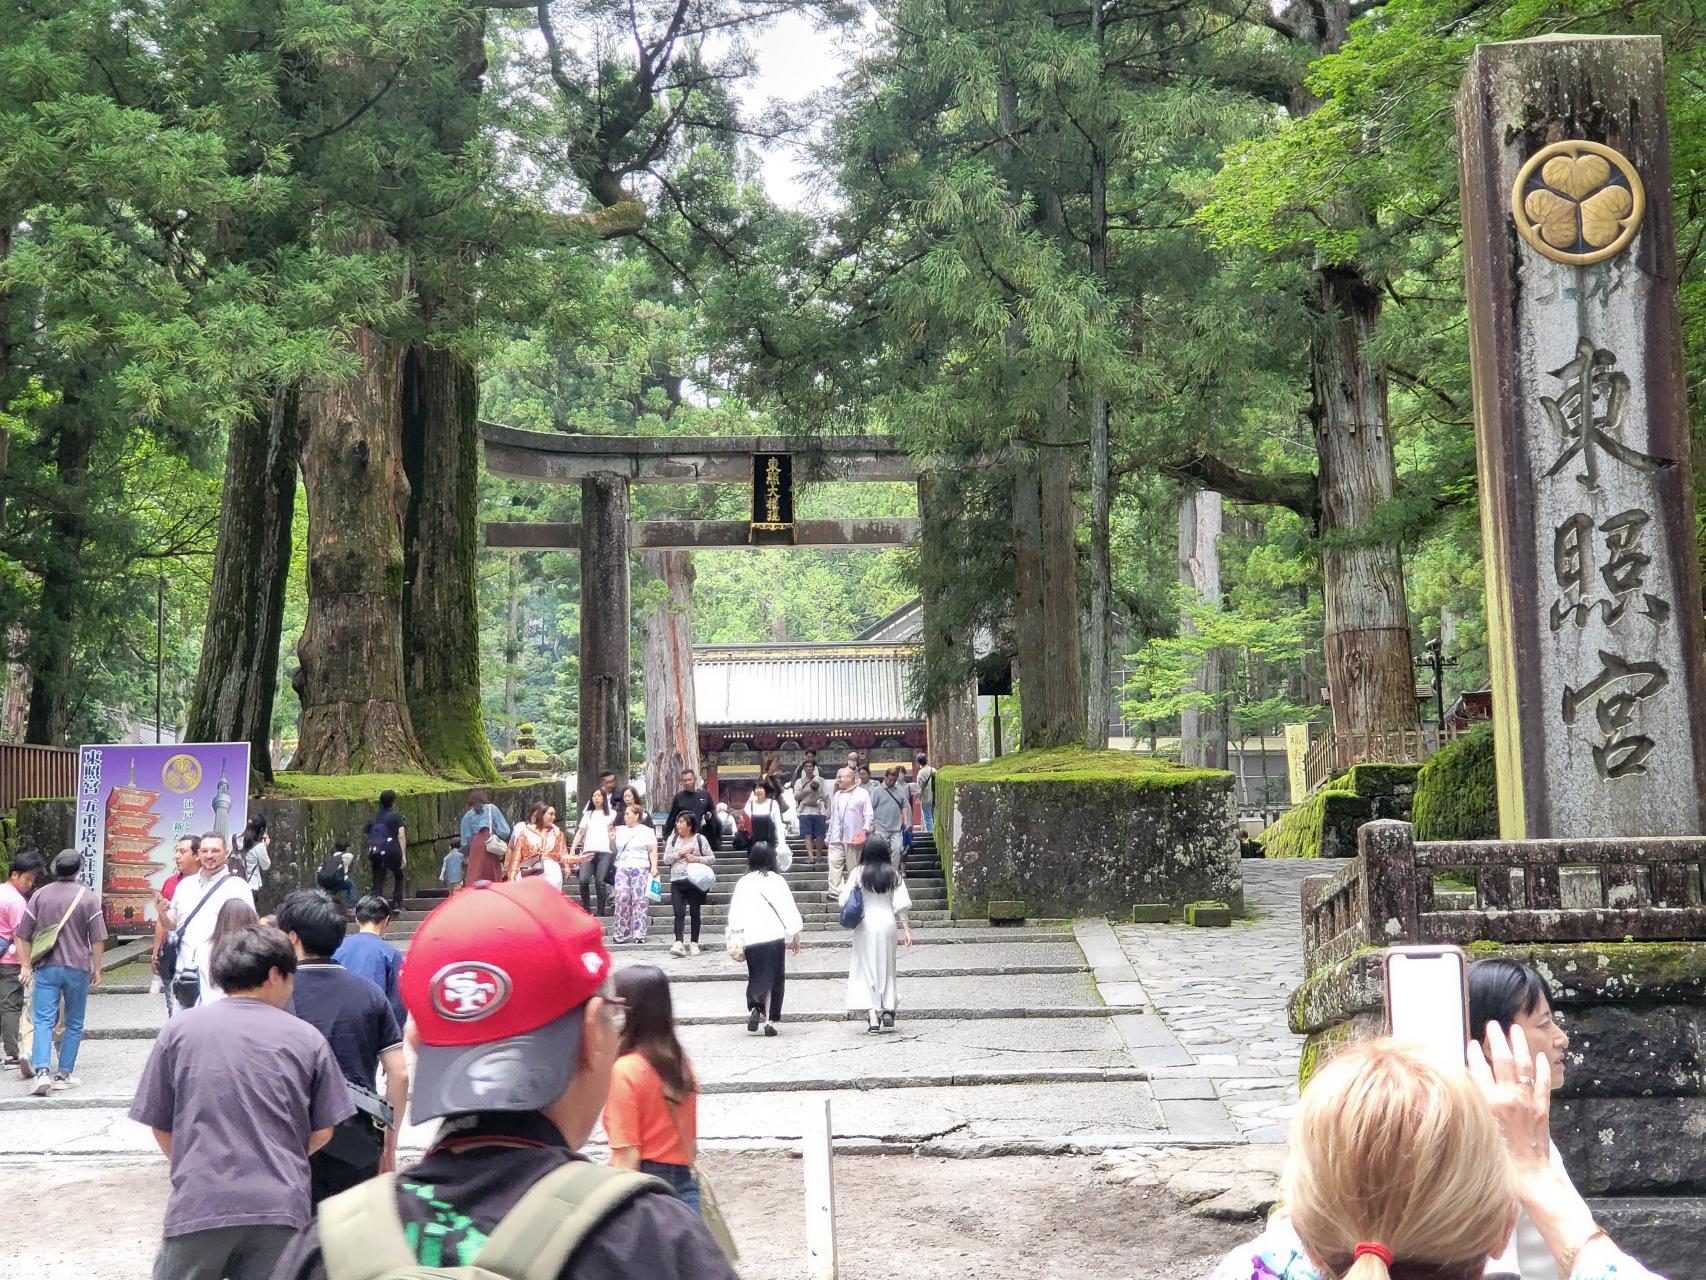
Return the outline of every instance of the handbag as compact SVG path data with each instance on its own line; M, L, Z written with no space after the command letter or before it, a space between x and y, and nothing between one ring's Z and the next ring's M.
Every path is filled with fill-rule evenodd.
M85 886L79 885L78 889L63 915L58 922L35 934L30 943L30 959L32 965L38 964L56 945L60 933L82 900L87 890Z
M649 880L646 892L647 902L652 903L661 903L663 895L661 883L658 877L654 876Z
M862 921L864 908L862 886L855 885L840 910L839 921L843 928L856 929Z
M681 1147L689 1157L689 1169L701 1201L701 1218L727 1261L732 1265L739 1261L739 1252L716 1197L711 1181L697 1163L697 1149L689 1152L674 1104L666 1096L665 1101Z
M710 866L703 863L690 863L687 868L685 876L689 883L704 892L709 892L715 884L716 878L716 871Z

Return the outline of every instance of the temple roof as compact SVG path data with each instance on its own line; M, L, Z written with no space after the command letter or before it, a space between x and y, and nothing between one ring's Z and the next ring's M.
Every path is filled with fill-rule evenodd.
M900 644L847 643L835 644L700 645L694 647L694 681L697 721L700 726L904 724L923 720L908 698L907 678L917 648Z

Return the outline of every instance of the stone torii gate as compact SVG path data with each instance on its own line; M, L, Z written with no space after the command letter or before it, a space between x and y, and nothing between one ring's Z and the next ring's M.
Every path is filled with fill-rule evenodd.
M630 617L630 552L787 546L810 548L919 545L925 557L933 550L922 537L925 492L919 468L891 438L874 436L816 438L612 436L536 432L482 423L487 470L509 480L581 484L581 523L487 523L486 544L496 549L579 551L583 581L604 584L606 608L581 608L577 795L589 796L601 767L620 769L629 761ZM919 485L920 518L794 521L792 485L803 482L899 482ZM746 521L630 520L630 489L633 484L740 484L754 487L753 519ZM977 759L976 698L971 688L926 718L933 763L971 762ZM932 602L924 601L927 624Z

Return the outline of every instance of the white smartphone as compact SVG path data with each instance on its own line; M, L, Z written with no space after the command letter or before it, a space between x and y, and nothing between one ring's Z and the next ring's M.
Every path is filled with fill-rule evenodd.
M1420 1045L1431 1059L1448 1068L1465 1069L1468 1035L1467 957L1462 949L1452 945L1395 947L1387 950L1384 957L1387 1022L1392 1038Z

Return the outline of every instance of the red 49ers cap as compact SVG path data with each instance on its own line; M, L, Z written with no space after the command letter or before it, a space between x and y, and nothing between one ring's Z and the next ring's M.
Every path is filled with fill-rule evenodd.
M512 883L477 884L454 895L426 918L410 945L399 977L402 997L420 1039L410 1115L414 1121L467 1112L536 1110L559 1098L575 1069L584 1017L581 1007L604 986L612 968L599 923L539 876Z

